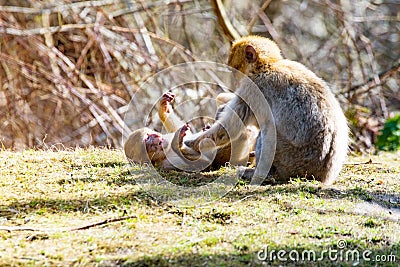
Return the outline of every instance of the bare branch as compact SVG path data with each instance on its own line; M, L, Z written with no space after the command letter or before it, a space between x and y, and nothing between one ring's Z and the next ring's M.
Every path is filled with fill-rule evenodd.
M97 0L95 1L85 1L68 4L63 4L48 8L30 8L14 6L0 6L0 12L20 13L29 14L55 13L60 12L71 9L83 8L88 7L96 7L115 4L115 0Z
M379 73L378 75L380 82L381 83L377 84L377 81L375 76L369 78L368 80L361 84L351 87L350 90L344 92L342 93L347 93L354 92L358 95L364 93L373 88L380 85L383 81L387 80L390 77L400 72L400 63L399 63L386 70ZM358 91L362 89L364 90L360 91Z
M228 38L230 41L240 38L240 34L239 34L231 23L228 17L225 9L221 0L210 0L211 4L217 17L218 23L219 25L222 29L224 33Z
M127 216L115 218L111 218L98 222L78 227L72 228L39 228L23 226L0 226L0 231L6 231L10 232L15 231L24 231L45 232L68 232L84 230L99 226L122 221L134 218L138 218L137 217L136 215L129 215L131 216Z
M259 17L260 15L260 14L265 12L266 8L268 7L272 0L266 0L263 5L262 5L258 11L256 16L254 16L253 17L251 21L249 23L248 28L248 32L251 33L252 33L252 29L254 26L257 20L257 17L258 15Z

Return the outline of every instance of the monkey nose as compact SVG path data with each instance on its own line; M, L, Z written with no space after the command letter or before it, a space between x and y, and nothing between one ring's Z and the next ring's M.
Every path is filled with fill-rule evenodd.
M162 140L160 138L156 137L154 137L152 141L152 144L157 145L161 145L162 144Z

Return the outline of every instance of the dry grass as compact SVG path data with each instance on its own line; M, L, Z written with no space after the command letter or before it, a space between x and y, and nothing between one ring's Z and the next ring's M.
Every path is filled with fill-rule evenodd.
M0 0L0 142L5 148L21 149L34 147L39 148L55 145L68 147L94 145L119 147L121 138L125 133L124 115L128 108L128 104L133 98L135 110L148 112L155 102L150 100L161 96L162 92L172 88L176 77L172 75L163 80L159 87L140 90L142 84L154 74L176 64L201 60L226 63L229 51L229 42L223 33L208 0L153 1L133 0L60 1L42 0ZM361 0L358 6L313 0L307 1L279 1L248 0L239 2L225 1L227 18L243 36L251 33L274 38L287 58L301 62L327 81L339 98L350 121L354 139L352 146L355 150L372 149L375 138L386 117L399 110L399 60L397 2ZM190 94L191 98L216 96L217 88L198 89L198 85L193 88L179 88L178 97ZM206 107L199 101L195 101L195 114L205 114ZM139 117L128 126L134 128L142 127L143 118ZM135 93L142 91L141 97L135 100ZM189 109L182 113L189 113L194 110Z
M153 15L164 12L166 7L172 10L190 1L181 1L181 4L139 4L137 10L123 1L88 1L72 3L68 0L63 0L56 3L31 1L13 1L5 6L0 6L0 60L0 83L2 87L0 94L0 109L1 141L3 146L16 149L36 147L45 148L49 145L82 146L90 144L120 146L121 136L126 135L124 117L129 103L145 80L153 74L172 65L195 60L194 55L188 49L164 35L156 33L160 31ZM156 95L161 96L168 86L161 88L153 88L148 92L144 92L144 98ZM140 110L150 111L152 104L140 99Z
M120 150L91 148L55 151L43 150L29 150L21 152L0 151L0 265L9 266L215 266L256 266L262 263L257 257L257 253L267 244L271 250L314 250L318 253L327 248L337 249L337 242L344 239L347 243L346 249L371 250L374 260L376 255L396 255L397 263L360 261L359 266L398 266L400 252L400 169L399 154L386 153L370 157L351 157L349 161L363 164L350 164L346 166L337 182L331 187L324 187L317 183L296 179L285 185L252 187L241 181L231 192L210 205L194 207L178 207L159 202L136 184L137 177L149 175L139 166L129 166ZM296 265L350 266L358 262L339 260L331 263L326 257L322 262L300 262ZM70 229L125 216L132 216L121 220L91 227L85 230L69 231ZM295 266L293 262L275 260L267 261L268 265L284 265ZM7 227L35 228L35 231L6 231ZM172 173L172 179L179 179L179 174ZM364 164L372 158L372 164Z

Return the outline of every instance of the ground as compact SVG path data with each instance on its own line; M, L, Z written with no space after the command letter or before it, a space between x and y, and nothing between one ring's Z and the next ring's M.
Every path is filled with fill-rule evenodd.
M297 178L286 184L253 186L241 181L226 194L210 203L199 203L194 206L183 206L179 203L162 202L138 182L140 178L152 176L143 166L129 166L121 150L91 148L56 151L52 150L0 151L0 266L262 266L278 265L293 266L400 266L400 153L382 153L377 155L351 156L336 183L331 186L324 186L317 182ZM200 174L160 173L176 183L183 184L204 184L225 172L233 177L235 172L230 168L223 168L216 172Z

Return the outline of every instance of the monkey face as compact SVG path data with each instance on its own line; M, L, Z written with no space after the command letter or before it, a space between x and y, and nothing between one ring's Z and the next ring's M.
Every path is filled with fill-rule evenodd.
M168 144L167 140L159 133L155 131L151 133L147 133L145 137L144 141L148 155L150 159L153 163L155 161L157 162L162 160L165 159L164 146L165 148Z
M231 51L228 60L228 65L233 68L241 72L246 74L247 64L247 63L245 60L245 56L243 47L239 46L233 46L231 49Z
M273 63L281 59L282 59L278 46L272 41L270 39L258 36L248 36L237 40L233 43L228 60L228 65L234 68L247 75L251 74L257 67L264 66L268 66Z
M125 143L124 148L126 156L133 162L138 163L149 163L150 160L153 163L161 163L165 158L165 153L163 149L165 147L167 147L168 143L163 136L159 133L146 127L134 131L130 135Z
M164 141L165 141L161 134L157 133L148 133L144 141L146 145L148 153L152 152L156 152L160 150L160 147L161 149Z
M251 44L242 43L233 46L230 55L228 59L228 65L247 75L248 75L253 68L254 68L254 64L257 61L258 57L257 53L255 49Z

